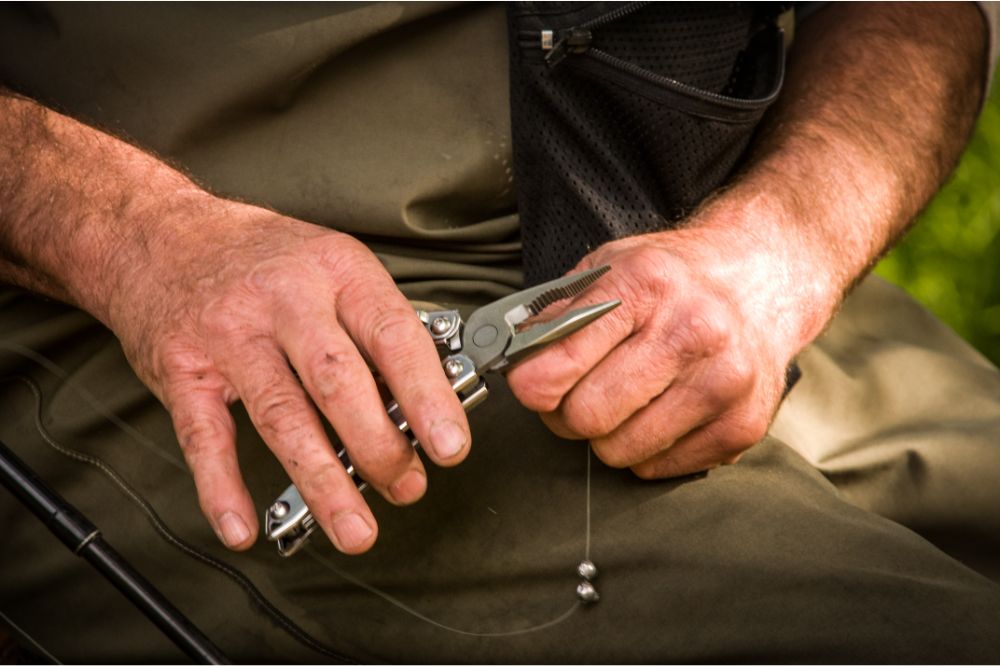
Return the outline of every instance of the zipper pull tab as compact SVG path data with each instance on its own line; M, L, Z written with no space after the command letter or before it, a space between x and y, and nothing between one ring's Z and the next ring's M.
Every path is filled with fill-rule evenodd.
M543 30L541 34L542 50L547 52L544 59L551 69L557 65L570 54L578 54L586 52L591 46L593 39L592 33L589 29L573 27L564 32L562 38L553 45L553 30Z

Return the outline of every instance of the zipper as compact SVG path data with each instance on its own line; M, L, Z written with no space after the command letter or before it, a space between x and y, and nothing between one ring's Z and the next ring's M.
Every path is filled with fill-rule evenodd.
M522 46L527 46L526 37L536 49L540 45L549 68L554 68L564 61L567 56L587 53L591 57L607 65L658 86L674 90L689 96L734 108L751 110L767 104L774 95L765 98L748 100L724 95L704 90L669 77L651 72L635 64L619 58L593 46L593 30L620 19L652 3L647 1L638 1L625 4L612 11L580 24L557 32L550 29L541 29L539 43L539 33L521 33Z
M559 40L555 42L555 31L547 29L541 30L541 42L542 50L546 51L545 60L550 67L554 67L569 55L587 52L590 48L593 40L592 30L625 17L649 4L648 0L640 2L631 2L576 26L571 27L559 32Z
M775 92L764 98L754 99L745 99L728 96L704 90L669 77L657 74L632 63L619 58L599 49L591 48L587 51L589 56L610 66L626 72L631 75L658 86L674 90L689 96L734 108L747 109L756 109L770 102L775 95L780 86L775 86ZM783 78L783 67L779 58L779 78Z

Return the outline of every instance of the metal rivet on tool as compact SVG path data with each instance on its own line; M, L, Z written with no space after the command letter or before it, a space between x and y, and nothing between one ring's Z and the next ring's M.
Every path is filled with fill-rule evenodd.
M434 333L438 334L442 334L448 331L452 323L446 317L435 317L431 323L431 328Z
M578 566L577 573L583 578L587 580L592 580L597 577L598 571L594 563L588 560L582 560Z
M286 502L282 501L276 501L270 508L270 513L273 517L278 518L282 518L286 516L289 510L289 506Z
M578 598L583 602L587 604L597 602L600 597L595 587L588 581L583 581L578 585L576 590Z
M491 325L484 325L476 331L473 337L473 343L480 347L487 347L495 342L499 334L499 332L497 328Z
M454 378L460 375L464 370L464 365L461 361L454 359L450 359L445 362L444 367L446 374L449 378Z

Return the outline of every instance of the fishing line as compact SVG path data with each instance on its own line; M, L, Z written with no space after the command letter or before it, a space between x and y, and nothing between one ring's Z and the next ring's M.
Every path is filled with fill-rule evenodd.
M566 620L578 610L581 605L579 601L574 602L568 610L555 618L546 622L520 629L496 632L481 632L467 630L450 626L435 620L421 613L395 597L369 584L338 567L332 562L315 552L312 546L308 545L305 550L316 562L353 584L377 596L403 611L440 629L465 636L489 638L496 638L516 636L540 631L557 625Z
M591 529L591 469L592 449L588 442L586 448L586 506L585 557L576 570L582 579L577 589L578 600L566 611L553 619L546 622L520 629L495 632L482 632L463 629L444 624L423 614L394 596L354 576L336 565L330 560L315 552L311 544L304 550L318 563L349 582L381 598L392 605L409 614L440 629L465 636L489 638L511 637L536 632L553 627L570 618L582 605L596 601L599 598L591 580L597 576L596 566L590 561Z
M100 401L85 389L77 385L67 372L54 362L43 355L27 347L14 343L0 341L0 349L5 349L37 364L64 381L66 386L70 388L78 395L98 414L113 424L120 430L132 439L175 468L182 471L187 472L187 467L178 459L171 456L155 443L103 405Z
M269 601L245 574L218 559L191 546L170 529L151 505L109 464L99 457L69 448L61 444L50 434L42 421L43 395L39 386L27 376L0 377L0 382L19 381L29 388L35 399L34 425L42 439L53 449L66 457L94 466L109 478L147 518L158 535L169 544L191 558L224 574L240 587L253 603L294 639L308 648L332 658L348 661L347 657L308 633ZM597 576L597 569L590 560L591 540L591 490L592 448L586 445L585 544L584 560L576 568L581 581L576 590L578 599L564 612L550 620L524 628L495 632L480 632L449 626L424 615L393 596L348 573L322 557L310 547L306 550L314 560L337 575L418 619L445 631L473 637L494 638L511 637L544 630L566 621L584 604L596 602L599 597L591 581ZM186 468L160 450L153 442L108 409L86 390L77 386L68 373L46 357L26 347L0 341L0 347L33 361L63 380L65 384L80 395L100 415L112 423L127 436L153 451L172 465L187 472Z
M585 561L590 561L591 533L591 473L592 447L589 442L586 448L587 465L586 470L586 525L585 548Z
M246 575L214 557L195 548L179 537L170 529L151 505L110 465L100 458L62 445L49 433L42 421L43 395L37 384L29 378L20 375L0 378L0 382L18 381L26 385L35 397L34 425L42 439L57 452L74 460L94 466L108 477L128 499L143 512L158 535L169 544L196 561L216 569L237 584L257 607L295 640L310 649L337 660L350 663L350 659L332 647L315 638L299 626L266 598Z

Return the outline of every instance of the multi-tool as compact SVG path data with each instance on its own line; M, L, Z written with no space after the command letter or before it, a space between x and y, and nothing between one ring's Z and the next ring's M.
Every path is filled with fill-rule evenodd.
M573 310L551 320L532 324L527 321L555 302L578 295L609 270L610 266L603 266L541 284L510 295L476 310L464 321L457 310L417 311L419 317L443 354L442 366L465 410L469 411L487 398L488 388L483 375L488 372L508 370L529 355L589 324L619 305L620 301L614 300ZM296 487L291 484L265 512L264 520L267 537L276 542L281 555L290 556L301 548L318 526ZM338 445L336 454L358 488L363 491L368 485L358 474L343 446ZM409 425L397 402L393 400L386 405L389 416L403 434L409 434ZM418 446L417 440L411 437L411 445Z

